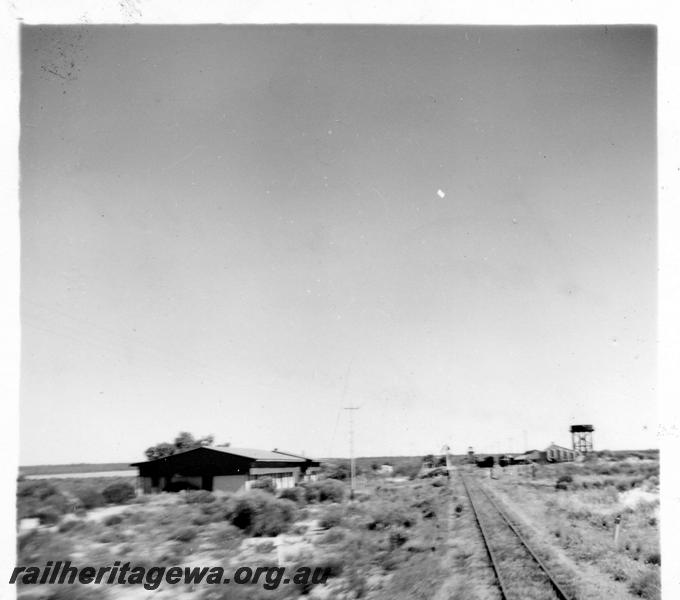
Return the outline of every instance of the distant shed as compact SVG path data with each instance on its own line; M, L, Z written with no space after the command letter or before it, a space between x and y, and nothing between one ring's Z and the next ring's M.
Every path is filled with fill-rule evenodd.
M580 453L571 449L551 443L545 450L531 450L519 455L515 455L512 460L512 464L544 463L563 462L574 462Z
M541 462L545 460L545 453L539 450L533 449L535 450L530 450L522 454L516 455L513 457L512 462L515 464L524 464L534 462Z
M155 460L135 463L130 466L138 467L141 488L144 493L158 493L164 491L178 491L182 489L201 489L211 491L233 492L250 488L253 482L265 478L270 478L278 489L292 487L301 482L315 479L321 463L309 458L278 451L271 451L223 446L201 447Z
M578 452L572 449L560 446L553 443L547 447L545 451L545 460L548 462L573 462L578 454Z

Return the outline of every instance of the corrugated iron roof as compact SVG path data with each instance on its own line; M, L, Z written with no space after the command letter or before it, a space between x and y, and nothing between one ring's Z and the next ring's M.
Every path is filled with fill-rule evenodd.
M171 458L186 453L192 452L199 449L216 451L257 461L280 462L299 463L311 460L309 458L278 452L247 448L238 448L230 446L203 446L201 447L179 452L164 458ZM163 460L165 459L161 458L150 461L131 463L131 466L138 466L152 462Z
M222 452L256 460L271 461L300 462L302 457L298 457L270 451L247 448L238 448L230 446L216 446L208 448Z
M273 452L277 454L286 456L296 458L307 461L311 461L314 460L310 458L305 456L292 453L277 449L274 449Z
M574 452L573 448L569 448L552 443L546 449L546 451L550 449L557 449L565 451Z

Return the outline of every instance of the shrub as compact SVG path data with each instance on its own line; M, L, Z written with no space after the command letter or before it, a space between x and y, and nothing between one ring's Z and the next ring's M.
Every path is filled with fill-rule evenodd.
M69 503L67 499L64 495L58 492L43 499L42 501L44 505L52 508L61 514L65 513L69 507Z
M220 519L224 517L224 511L225 507L224 502L218 502L214 502L204 503L200 504L200 509L203 514L210 517L215 517Z
M344 530L336 528L332 528L327 531L320 539L320 543L325 544L333 544L341 542L345 540L346 535Z
M344 515L344 511L342 507L338 505L332 505L327 508L319 520L319 526L325 529L329 529L337 526L342 523Z
M346 485L340 481L333 479L325 479L321 481L304 483L300 487L304 496L305 500L310 503L319 502L343 502L346 492Z
M659 574L656 570L646 572L634 578L629 584L629 588L632 593L646 599L655 599L659 597L660 591L660 578Z
M389 540L389 545L391 549L397 548L405 544L409 539L408 535L403 529L398 529L390 532L388 540Z
M215 501L215 496L210 492L206 490L187 490L184 495L184 501L188 504L200 504L211 503Z
M38 509L36 515L39 519L41 524L49 525L53 525L57 523L60 518L62 513L50 506L47 506L42 508Z
M318 569L322 572L325 572L329 578L337 577L343 573L344 567L344 561L339 557L327 557L311 565L307 564L301 565L305 567L311 568L312 572Z
M346 486L338 480L330 479L326 479L318 483L319 489L319 501L323 502L327 501L334 502L342 502L344 499L346 490Z
M127 483L115 483L106 487L102 492L102 494L107 503L117 504L121 504L135 497L135 491L133 486Z
M54 494L58 494L59 492L55 485L48 481L44 480L30 480L19 482L17 493L18 498L35 498L42 500L47 497Z
M198 534L198 530L194 527L190 526L181 527L169 535L169 539L176 540L182 542L189 542L193 540L196 536Z
M274 482L271 478L267 477L263 477L258 479L251 483L251 489L255 489L262 490L275 495L276 489Z
M31 480L18 482L17 495L17 518L36 517L40 518L40 513L48 508L60 515L67 511L68 505L68 501L65 497L53 483L43 480Z
M565 490L569 489L569 485L573 483L573 479L571 475L567 474L559 476L554 487L558 490Z
M226 550L238 547L242 537L242 530L232 525L231 523L222 521L210 529L206 537L206 541L210 544L213 545L221 550Z
M186 555L186 551L184 545L181 543L175 543L162 547L153 560L159 565L176 565L180 564Z
M415 524L415 516L413 515L403 507L392 504L386 505L382 503L372 507L370 512L371 518L367 524L368 529L372 530L376 529L379 530L391 527L399 527L408 528Z
M64 536L43 530L41 531L34 531L24 535L19 536L18 545L18 564L44 564L49 560L54 561L56 556L61 560L69 560L74 550L74 546L73 541Z
M348 462L342 462L338 464L330 463L322 463L322 469L325 476L330 479L342 480L343 481L349 479L350 473L350 466Z
M415 540L409 540L404 544L403 549L411 553L418 553L430 551L435 551L436 547L422 539Z
M422 517L426 519L434 518L436 515L436 510L431 501L426 499L415 503L411 505L412 508L420 510ZM457 513L461 511L456 510Z
M71 519L61 522L57 530L62 533L70 531L74 529L82 529L86 526L82 521L74 519Z
M230 500L227 510L227 517L232 524L253 536L275 536L286 530L293 519L295 508L294 503L288 500L277 499L267 493L260 490L252 490L235 496Z
M661 563L661 556L659 552L650 552L645 558L645 562L649 564L660 565Z
M282 489L279 493L279 498L289 500L298 503L302 501L304 496L304 491L299 487L294 487L292 488L286 488Z
M405 477L412 479L416 477L420 473L422 466L421 460L415 460L407 462L403 462L394 467L394 475Z
M114 526L119 524L123 521L123 517L122 516L117 514L113 514L106 517L103 521L104 525L108 526L109 527Z
M106 502L103 495L96 489L90 486L87 486L80 489L75 493L82 507L88 509L96 508L103 506Z
M302 483L300 487L302 498L308 503L314 503L319 502L319 488L317 482Z
M191 519L192 524L201 527L211 522L213 520L209 516L202 513L199 513L194 515Z
M264 542L258 543L255 547L256 552L263 554L267 554L276 551L276 546L273 542L269 541Z

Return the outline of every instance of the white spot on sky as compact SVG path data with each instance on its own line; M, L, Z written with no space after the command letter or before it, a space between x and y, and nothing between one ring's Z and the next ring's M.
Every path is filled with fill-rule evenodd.
M445 192L440 189L438 189L437 192L438 197L442 199L446 196Z

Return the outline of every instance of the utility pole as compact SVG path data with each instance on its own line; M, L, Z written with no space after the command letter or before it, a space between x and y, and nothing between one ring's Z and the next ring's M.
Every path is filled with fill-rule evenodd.
M355 485L356 473L354 451L354 428L353 411L359 410L360 406L348 406L343 409L349 411L349 419L350 429L349 433L350 441L350 499L353 500L354 498Z

